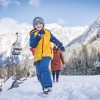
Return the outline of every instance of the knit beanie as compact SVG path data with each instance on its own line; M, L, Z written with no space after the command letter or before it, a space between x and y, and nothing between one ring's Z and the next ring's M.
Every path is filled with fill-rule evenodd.
M40 17L35 17L33 21L33 25L34 29L35 27L38 23L40 23L44 25L44 20Z

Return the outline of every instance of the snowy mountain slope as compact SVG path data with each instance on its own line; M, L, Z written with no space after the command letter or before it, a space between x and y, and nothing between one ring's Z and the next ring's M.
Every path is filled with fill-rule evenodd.
M89 28L86 32L86 35L83 39L83 44L85 45L90 43L94 40L97 40L94 38L100 38L100 16Z
M56 24L51 24L47 25L49 24L46 25L47 29L51 30L52 34L57 37L61 42L62 40L62 42L64 45L65 46L69 43L74 39L78 37L86 31L87 28L88 30L88 26L83 26L69 27L64 27L59 25L55 23Z
M24 82L24 83L19 84L19 87L18 88L14 88L7 91L4 91L0 92L0 100L100 100L100 87L99 82L100 84L100 80L99 76L100 78L99 74L98 76L60 76L60 79L58 83L53 83L53 85L52 92L50 93L46 96L42 95L42 91L40 83L37 81L36 77L28 78Z
M92 47L90 48L86 47L89 48L86 50L90 51L92 50L89 50L93 47L98 48L96 47L100 48L99 44L97 47L97 45L93 45L95 44L91 42L95 42L95 40L98 45L100 41L100 16L87 30L87 31L77 37L70 42L66 45L66 54L64 54L68 57L64 57L68 60L70 59L70 57L76 56L74 55L73 54L75 50L76 55L79 55L79 52L82 51L82 46L84 45L88 45L86 46ZM90 45L91 45L93 46L88 46ZM97 50L98 52L100 51L98 50Z
M92 55L93 57L93 53L95 55L99 54L100 54L100 38L98 38L98 39L92 42L91 44L87 45L88 55L91 56ZM99 60L99 55L98 56L98 57L94 59L98 60L97 59ZM92 62L93 62L93 61L92 60Z
M82 42L82 38L86 36L85 35L83 32L83 34L77 37L67 44L66 47L68 47L74 44L78 44L76 43L80 44Z
M74 39L68 44L67 45L67 46L74 45L78 43L83 45L87 45L91 43L92 42L94 41L92 40L97 40L95 39L100 37L100 17L90 26L89 27L86 32L85 32Z

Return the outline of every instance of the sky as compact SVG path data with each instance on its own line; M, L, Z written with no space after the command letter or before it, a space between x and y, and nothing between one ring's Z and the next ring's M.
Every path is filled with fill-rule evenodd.
M56 23L67 26L75 26L80 25L78 26L88 25L92 24L100 15L100 0L0 0L0 20L4 18L10 18L15 20L21 23L26 22L32 24L33 19L38 16L42 17L47 24L52 23Z

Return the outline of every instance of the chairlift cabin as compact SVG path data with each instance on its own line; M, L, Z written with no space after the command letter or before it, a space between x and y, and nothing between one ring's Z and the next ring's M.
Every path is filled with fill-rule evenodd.
M21 44L18 40L18 33L16 33L17 37L17 39L12 45L11 51L12 55L19 55L20 54L22 49Z

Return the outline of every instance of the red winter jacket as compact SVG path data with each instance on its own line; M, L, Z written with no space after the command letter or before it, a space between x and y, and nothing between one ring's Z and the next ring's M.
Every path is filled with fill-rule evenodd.
M63 56L59 48L56 48L54 45L53 52L54 52L54 56L52 60L51 61L51 71L54 71L61 70L61 65L64 64L65 63L64 60ZM61 63L62 61L62 64Z

